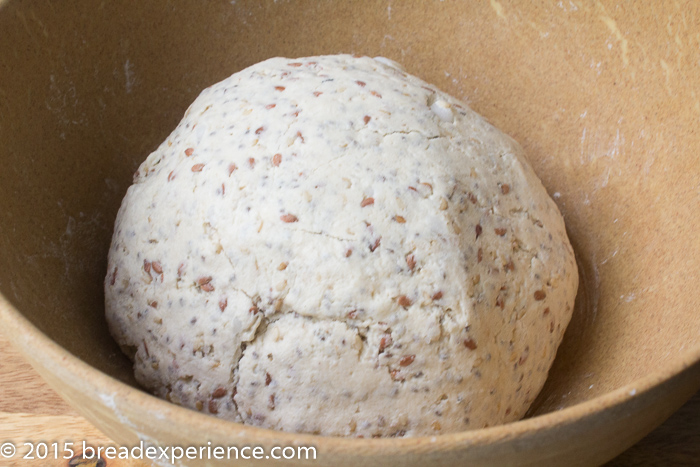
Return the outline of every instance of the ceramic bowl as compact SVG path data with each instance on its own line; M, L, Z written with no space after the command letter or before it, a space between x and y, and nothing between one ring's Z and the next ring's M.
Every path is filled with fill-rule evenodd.
M489 2L384 2L188 1L33 2L0 0L0 327L46 380L88 419L120 444L132 445L142 439L163 445L312 445L318 450L315 465L590 465L602 463L636 442L678 408L700 385L700 159L700 61L700 8L697 3L564 1L539 4L493 0ZM294 57L342 52L385 56L403 63L408 71L465 100L474 109L520 142L563 214L578 258L581 280L575 312L546 385L526 420L486 429L429 437L398 439L345 439L284 433L235 424L172 405L138 389L127 360L110 337L104 317L102 284L115 213L139 163L170 133L201 89L272 55Z

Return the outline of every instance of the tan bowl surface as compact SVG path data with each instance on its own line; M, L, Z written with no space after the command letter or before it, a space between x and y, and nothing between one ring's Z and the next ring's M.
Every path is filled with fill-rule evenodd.
M535 7L528 2L373 2L355 1L303 2L194 1L26 2L0 0L0 321L2 329L49 383L94 424L119 443L134 444L140 437L166 445L227 444L264 446L306 444L317 447L318 465L479 465L591 465L603 462L634 443L676 409L700 386L700 159L700 95L700 5L696 2L553 2ZM103 314L102 281L115 213L139 163L165 138L201 89L251 64L276 55L293 57L342 52L387 56L403 63L411 72L464 99L471 107L519 141L564 215L577 256L582 279L575 314L545 387L526 420L487 429L425 438L360 440L289 434L239 425L183 409L137 390L129 363L109 336Z

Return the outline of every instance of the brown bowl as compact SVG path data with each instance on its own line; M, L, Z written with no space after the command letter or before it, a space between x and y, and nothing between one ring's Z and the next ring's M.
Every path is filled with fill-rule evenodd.
M116 442L132 445L143 439L165 445L311 445L317 449L317 465L506 465L589 465L604 462L637 441L681 405L700 385L700 249L699 118L700 114L699 4L637 2L618 5L573 1L536 7L520 2L246 2L123 2L0 2L0 321L3 330L55 389ZM545 387L526 420L498 427L433 437L401 439L343 439L283 433L234 424L172 405L140 390L133 380L131 367L109 335L103 314L102 280L115 212L138 164L170 133L200 89L260 60L277 55L294 57L343 52L388 56L404 64L409 71L458 96L521 143L565 217L582 276L575 314Z

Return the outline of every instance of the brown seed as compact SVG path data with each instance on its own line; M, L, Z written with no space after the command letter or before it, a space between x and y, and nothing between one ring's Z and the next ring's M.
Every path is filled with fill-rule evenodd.
M479 248L477 252L477 261L479 264L482 260L483 256L482 252L482 248Z
M200 277L197 281L197 285L201 287L203 285L205 285L211 282L213 278L210 276L202 276L204 277Z
M280 91L284 91L286 88L283 86L275 86L275 90Z
M270 410L274 410L275 408L275 395L273 394L272 393L269 397L269 402L268 407Z
M501 190L502 194L506 195L507 194L510 192L510 186L507 184L502 184L501 186Z
M402 295L398 297L398 304L403 307L409 307L411 304L411 300L407 297L404 295Z
M548 307L546 307L543 312L543 316L545 316L549 314L550 312L550 308Z
M368 198L364 198L359 206L364 207L375 204L374 203L374 198L370 197Z
M413 271L416 265L416 261L414 255L412 254L406 256L406 261L408 266L411 271Z
M152 263L152 267L154 271L158 274L162 274L163 272L163 270L160 262L159 261L155 261Z
M505 235L507 230L504 228L495 228L494 231L497 235L502 236L504 236Z
M514 264L512 260L511 260L503 267L508 271L513 271L514 269Z
M218 399L223 397L227 394L227 390L225 388L221 387L219 387L213 392L211 397L215 399Z
M394 369L390 371L391 378L392 380L397 381L402 381L406 378L401 375L399 370L398 369Z
M144 264L143 269L144 267L145 272L150 274L151 268L151 262L144 260Z
M370 122L371 118L370 116L366 115L365 115L363 119L365 124L368 124Z
M477 240L481 234L483 230L481 225L479 224L478 223L475 227L476 237Z
M405 218L399 215L395 215L393 219L394 220L397 222L402 224L406 222Z
M223 182L221 185L222 196L225 195L225 185Z
M217 414L218 412L218 403L215 399L211 399L208 404L208 408L209 412L213 414Z
M323 92L319 91L315 91L313 92L314 96L316 96L317 97L323 94Z
M382 95L379 93L375 91L371 91L371 95L376 96L374 97L382 98Z
M175 177L174 175L174 171L171 171L168 176L167 179L168 182L172 181Z
M392 345L393 344L393 340L390 334L385 334L380 340L379 347L379 351L380 353L384 351L384 349Z
M255 164L255 159L251 157L251 158L248 159L248 162L251 168L254 168Z
M299 131L297 131L296 136L301 139L301 142L304 143L305 141L305 140L301 132Z
M199 163L192 166L191 169L192 172L200 172L202 171L205 164L201 163Z
M499 296L496 301L495 305L501 308L502 309L504 309L504 302L503 298Z
M350 319L355 319L357 315L357 311L355 310L351 310L353 311L348 312L347 317Z
M145 351L147 357L151 357L150 356L149 350L147 344L145 340L143 340L144 351Z
M298 67L302 66L302 63L298 62L291 62L293 63L288 63L288 66L294 67Z
M365 87L366 85L366 83L362 81L358 80L355 82L361 87Z
M273 166L279 166L281 162L282 156L280 153L278 153L273 156L272 161Z
M272 380L271 375L268 373L266 373L265 386L269 386Z
M378 237L372 246L371 244L369 248L370 250L370 252L374 252L380 245L381 241L381 237Z
M200 277L197 282L197 284L200 288L203 291L207 292L211 292L215 290L214 286L211 283L212 279L211 275L206 277Z
M477 344L475 343L473 339L469 338L464 340L464 346L470 350L474 350L477 348Z
M156 301L151 301L148 303L150 307L155 308L157 309L158 305L158 302Z
M237 167L236 164L233 164L233 163L229 165L228 170L228 172L229 178L236 169L237 171Z
M257 135L261 134L264 130L264 127L262 126L258 128L257 128L255 132L256 136Z
M439 291L434 294L433 293L432 300L435 301L440 300L443 296L443 292L441 291Z
M413 363L415 359L415 355L406 355L404 356L403 356L399 363L400 366L404 367L409 365Z
M435 431L439 431L441 430L441 426L439 422L438 421L434 421L431 425L431 426Z
M202 401L196 401L196 408L199 412L200 411L203 409L203 405Z
M190 147L185 150L185 155L188 157L192 155L194 151L194 149Z
M473 203L471 204L477 204L478 199L477 198L472 192L469 192L467 195L468 199Z
M509 415L511 413L511 409L512 408L508 407L505 412L505 415Z
M259 308L255 305L254 305L249 309L249 313L256 314L259 312Z
M266 105L266 109L271 109L276 107L276 104L273 103L271 104Z
M219 302L219 307L222 313L227 307L227 298L222 298Z
M291 214L285 214L281 216L280 217L280 218L283 222L288 223L293 223L298 221L298 219L295 215Z
M351 256L352 254L352 249L348 249L345 254L345 256L346 258Z
M534 292L534 296L535 300L540 301L545 299L546 297L546 293L542 290L538 290Z

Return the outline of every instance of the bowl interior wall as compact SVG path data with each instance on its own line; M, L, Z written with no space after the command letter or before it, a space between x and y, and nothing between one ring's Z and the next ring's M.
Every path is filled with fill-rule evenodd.
M532 413L541 413L592 398L663 367L681 352L699 344L698 281L700 274L698 223L700 188L697 175L700 138L696 128L700 105L695 89L700 81L698 10L694 3L679 11L669 3L626 3L623 8L575 1L536 7L518 2L247 2L143 2L122 0L107 2L0 2L0 186L0 292L25 316L55 341L98 369L134 385L130 365L109 336L103 313L102 281L115 213L138 165L169 134L200 90L247 66L274 55L294 57L345 52L389 57L403 63L408 71L465 100L475 110L520 142L563 214L578 257L582 281L575 314L545 388Z

